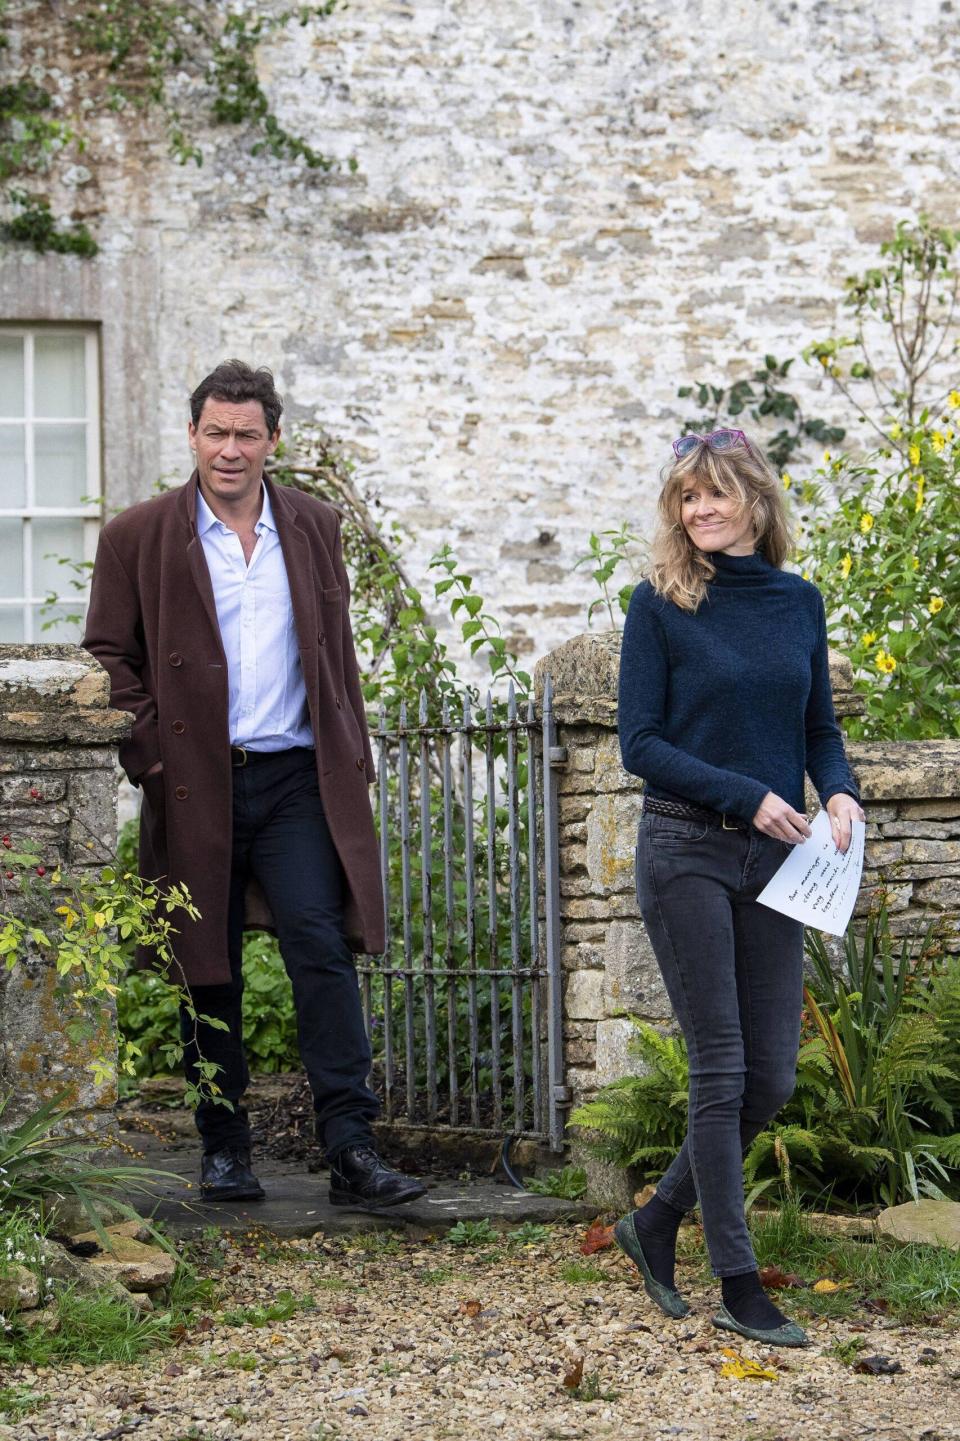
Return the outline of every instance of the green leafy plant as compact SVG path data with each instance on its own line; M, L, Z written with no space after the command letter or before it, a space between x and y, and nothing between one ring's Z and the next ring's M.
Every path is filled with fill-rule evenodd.
M589 567L593 579L600 590L600 595L589 604L587 618L588 624L592 624L593 615L597 609L606 609L611 629L619 628L614 609L610 585L617 570L625 562L629 567L632 562L631 549L639 545L639 539L624 523L618 528L590 534L587 552L576 561L574 569ZM628 582L619 587L615 597L620 615L625 617L636 582Z
M509 1244L513 1246L541 1245L550 1241L552 1237L550 1226L527 1221L508 1233Z
M589 1148L602 1159L627 1167L640 1167L646 1174L661 1175L678 1151L686 1132L688 1073L686 1049L681 1036L662 1033L646 1022L634 1020L635 1030L628 1043L628 1052L641 1063L641 1074L624 1077L601 1090L597 1097L574 1110L569 1123L584 1130Z
M477 1221L458 1221L447 1233L447 1242L454 1246L467 1249L474 1249L488 1245L499 1240L498 1234L487 1218Z
M103 1235L100 1204L105 1201L131 1219L138 1215L124 1198L131 1193L151 1195L150 1182L163 1173L106 1159L99 1162L93 1159L100 1144L96 1138L54 1131L70 1116L65 1109L66 1093L62 1093L41 1104L17 1126L0 1129L0 1214L12 1212L42 1220L47 1212L64 1198L76 1202L89 1219L91 1228ZM0 1123L5 1104L0 1107Z
M587 1177L584 1167L567 1166L560 1169L551 1171L541 1178L534 1177L525 1181L525 1189L533 1194L576 1200L584 1195L587 1187Z
M278 1292L269 1304L232 1308L223 1312L220 1319L226 1324L234 1327L245 1326L260 1328L272 1323L285 1321L302 1311L314 1309L313 1298L309 1296L299 1297L290 1291L285 1289Z

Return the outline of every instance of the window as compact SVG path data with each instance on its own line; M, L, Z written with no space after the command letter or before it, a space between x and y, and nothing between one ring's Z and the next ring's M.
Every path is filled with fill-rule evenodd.
M81 576L59 561L62 556L73 562L93 559L100 520L100 468L98 336L90 329L2 325L0 329L0 641L78 641L81 627L67 619L85 609L85 592L79 593L71 582ZM43 604L52 592L63 598L51 608Z

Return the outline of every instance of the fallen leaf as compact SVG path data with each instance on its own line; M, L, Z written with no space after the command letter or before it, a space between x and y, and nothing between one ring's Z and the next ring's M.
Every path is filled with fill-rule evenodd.
M840 1290L849 1289L852 1284L849 1280L838 1283L828 1278L825 1278L818 1281L812 1286L812 1290L816 1293L823 1294L832 1293Z
M582 1255L590 1255L614 1245L613 1225L605 1226L601 1221L595 1221L588 1228L580 1247Z
M574 1390L578 1388L582 1382L584 1366L584 1359L581 1355L564 1373L563 1382L563 1386L569 1390Z
M903 1370L900 1362L881 1355L874 1355L860 1358L853 1366L853 1372L876 1376L897 1374Z
M761 1283L766 1289L805 1288L807 1283L794 1273L788 1273L773 1264L760 1268L759 1275Z
M208 1332L214 1329L214 1323L212 1318L208 1316L202 1316L197 1323L196 1329L200 1332Z
M348 1362L351 1358L351 1354L347 1349L340 1347L332 1347L326 1354L325 1359L336 1359L344 1363Z
M778 1379L777 1372L762 1366L758 1363L729 1348L723 1348L722 1354L730 1358L721 1365L720 1376L739 1380L774 1381Z
M864 1304L864 1309L872 1314L885 1315L889 1312L889 1302L886 1298L880 1297L867 1298Z
M284 1344L284 1338L280 1333L273 1333L269 1339L269 1344L274 1345Z
M176 1377L184 1374L184 1368L175 1362L170 1362L164 1370L163 1375L167 1377Z
M474 1317L480 1314L483 1308L482 1303L477 1300L466 1300L460 1303L460 1312L469 1317Z

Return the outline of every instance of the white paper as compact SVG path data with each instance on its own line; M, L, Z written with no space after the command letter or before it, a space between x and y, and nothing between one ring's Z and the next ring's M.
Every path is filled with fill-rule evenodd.
M757 898L760 903L813 927L840 936L844 934L859 892L864 853L865 823L856 819L852 823L851 841L846 853L841 853L833 841L830 816L821 810L811 823L812 835L796 846Z

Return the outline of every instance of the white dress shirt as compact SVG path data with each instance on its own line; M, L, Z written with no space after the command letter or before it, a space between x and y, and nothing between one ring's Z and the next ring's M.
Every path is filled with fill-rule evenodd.
M255 529L258 538L248 566L245 562L239 536L213 514L198 487L196 523L211 579L220 631L228 668L230 744L266 752L314 745L288 581L280 542L266 489L262 487L262 511Z

